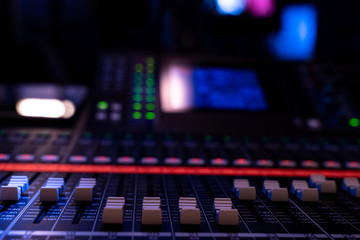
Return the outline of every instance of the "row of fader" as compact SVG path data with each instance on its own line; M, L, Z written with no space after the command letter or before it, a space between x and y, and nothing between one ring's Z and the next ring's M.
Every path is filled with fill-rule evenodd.
M232 202L230 198L215 198L214 203L214 209L217 221L219 225L238 225L239 221L239 215L238 210L233 208ZM201 215L200 210L197 206L196 198L190 197L179 197L179 210L180 224L185 225L199 225L201 222ZM143 197L142 214L142 225L162 225L162 218L161 201L160 197ZM106 204L103 211L103 223L108 224L122 224L123 220L125 200L123 197L108 197Z

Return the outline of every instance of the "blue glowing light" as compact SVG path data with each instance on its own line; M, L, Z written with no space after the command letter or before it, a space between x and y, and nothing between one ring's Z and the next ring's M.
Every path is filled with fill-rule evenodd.
M262 111L267 110L267 104L264 93L257 75L255 71L248 69L237 69L202 67L195 68L193 73L194 91L194 107L200 109L215 109L232 110L255 111Z
M229 15L239 15L244 11L246 4L246 0L216 0L216 4L217 10L220 14Z
M270 45L276 57L283 60L308 60L312 58L315 50L317 31L317 10L312 4L301 4L299 5L292 5L285 8L284 9L281 15L281 29L277 35L270 38Z

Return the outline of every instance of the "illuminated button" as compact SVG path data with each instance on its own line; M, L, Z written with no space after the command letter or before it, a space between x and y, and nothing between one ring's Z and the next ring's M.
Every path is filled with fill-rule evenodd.
M142 215L142 224L145 225L161 225L162 223L162 219L161 202L160 197L145 197L143 198Z
M94 162L97 163L109 163L111 162L111 158L108 156L95 156L94 158Z
M179 158L173 157L169 157L171 158L166 158L164 161L166 165L180 165L182 162L183 161Z
M230 198L215 198L214 201L214 208L216 216L216 219L219 225L238 225L239 223L239 214L237 209L233 209L232 206L232 202Z
M353 196L359 198L360 198L360 184L358 178L348 177L349 178L344 178L343 181L342 186L343 190L344 190L349 193Z
M135 159L133 157L125 156L121 156L123 157L120 157L117 159L117 163L122 164L133 164L135 163Z
M301 200L304 201L310 202L314 202L318 201L319 197L318 190L317 188L310 188L305 180L293 180L291 186L291 192L297 197Z
M0 196L0 200L5 201L18 201L20 198L22 193L26 191L28 189L29 185L28 177L26 176L11 176L11 177L7 185L1 187Z
M316 161L312 160L305 160L301 162L301 166L305 168L318 168L319 166L319 165Z
M116 122L121 120L121 114L117 112L112 112L110 115L110 120Z
M197 203L196 198L186 197L180 197L179 200L179 210L180 220L180 224L199 225L201 220L200 215L200 211L198 207L197 209Z
M83 163L87 162L87 157L83 155L72 155L74 156L70 156L69 161L73 163Z
M280 168L281 167L293 168L297 166L295 165L297 165L295 161L291 160L280 160L278 164L279 164Z
M341 164L338 162L333 160L329 160L324 162L324 166L325 168L329 168L336 169L341 168Z
M272 167L274 166L274 162L272 160L266 159L260 159L256 161L256 166L261 167Z
M239 200L255 200L256 198L256 191L255 187L249 185L249 181L246 179L234 179L233 186L234 191L236 195Z
M123 222L125 199L124 197L108 197L107 200L105 208L104 206L102 221L105 224L122 224Z
M234 166L245 166L243 167L249 166L251 165L251 161L247 159L243 158L237 158L239 159L235 159L233 162Z
M280 188L280 185L278 181L276 180L265 180L263 183L263 193L272 201L288 201L288 192L287 188Z
M190 158L189 157L188 162L189 165L200 166L205 164L205 160L201 158Z
M118 102L115 102L111 103L111 109L114 111L121 111L122 109L122 104Z
M35 156L32 154L21 154L17 155L15 159L16 159L16 161L26 162L30 162L35 160Z
M59 155L47 154L49 155L43 155L41 156L41 160L44 162L58 162L59 160Z
M92 201L93 195L93 188L95 187L96 183L96 179L94 178L81 178L78 185L75 189L74 197L75 201Z
M10 159L10 155L9 154L1 153L0 154L0 161L9 161Z
M96 120L101 121L102 121L106 120L107 116L108 115L104 112L97 112L95 115Z
M346 168L351 169L360 169L360 162L356 161L349 161L345 163Z
M312 187L316 187L320 193L336 193L337 190L336 183L334 180L326 180L325 176L321 174L312 174L309 179L309 185Z
M228 160L221 158L213 158L215 159L211 159L211 165L216 166L224 166L228 165Z
M43 202L57 202L59 199L60 194L64 191L64 187L65 183L64 178L49 178L45 184L40 190L40 201Z
M149 165L158 164L158 162L159 162L157 158L153 157L145 157L141 159L141 163L144 164Z

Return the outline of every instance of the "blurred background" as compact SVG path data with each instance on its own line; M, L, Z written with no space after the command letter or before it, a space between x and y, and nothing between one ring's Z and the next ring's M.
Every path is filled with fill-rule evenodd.
M50 96L56 94L64 99L76 96L72 101L74 105L79 105L83 98L94 93L102 59L104 53L126 54L131 53L153 54L154 56L175 55L221 57L240 59L245 62L268 61L286 64L291 63L299 67L297 71L306 71L307 78L316 75L316 82L310 87L304 83L304 91L311 95L311 91L317 92L308 98L314 98L309 110L303 110L324 119L339 114L345 119L340 125L338 118L327 122L329 126L359 124L357 108L360 75L356 70L359 63L360 45L360 23L357 12L360 6L360 2L356 1L319 0L315 1L295 0L177 0L170 1L160 0L105 1L95 0L1 0L0 5L0 45L1 59L0 106L1 110L13 108L18 95L32 97L41 95ZM353 105L346 110L341 104L341 96L345 96ZM336 113L329 109L327 104L334 105L331 101L336 102ZM21 90L13 88L14 84L22 84ZM12 114L3 110L1 118ZM38 83L41 90L33 86L34 83ZM44 87L44 84L52 84L52 87ZM300 106L301 102L293 105ZM305 70L300 68L306 66Z

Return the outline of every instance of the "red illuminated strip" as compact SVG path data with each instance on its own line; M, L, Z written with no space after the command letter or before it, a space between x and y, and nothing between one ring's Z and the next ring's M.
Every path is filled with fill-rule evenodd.
M87 165L81 164L77 165L71 164L51 164L5 163L0 163L0 171L19 171L42 172L75 172L98 173L139 174L155 174L200 175L218 175L241 176L258 176L281 177L307 177L312 174L322 174L328 177L336 178L351 177L360 177L360 170L336 170L314 169L287 169L265 168L225 168L203 167L193 167L171 166L130 166L108 165Z

